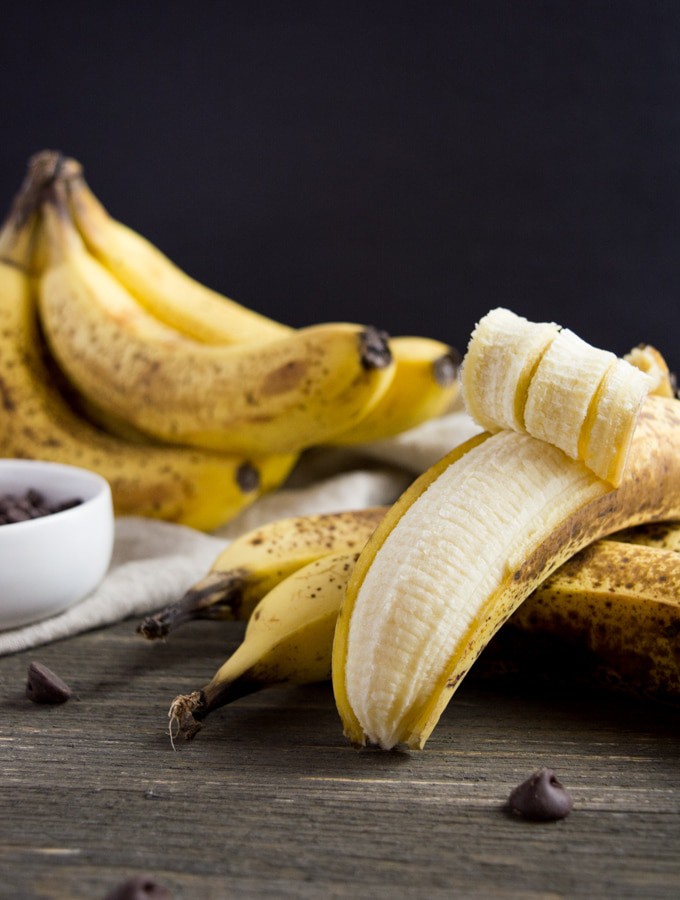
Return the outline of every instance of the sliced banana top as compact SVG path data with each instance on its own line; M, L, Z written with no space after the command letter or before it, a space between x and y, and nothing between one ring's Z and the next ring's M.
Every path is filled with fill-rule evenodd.
M492 432L509 429L525 433L558 447L573 459L580 459L598 476L616 486L620 484L638 416L644 399L654 386L654 380L634 365L610 352L592 346L571 331L552 323L534 323L503 308L496 308L482 318L473 331L462 366L462 391L467 410L483 427Z

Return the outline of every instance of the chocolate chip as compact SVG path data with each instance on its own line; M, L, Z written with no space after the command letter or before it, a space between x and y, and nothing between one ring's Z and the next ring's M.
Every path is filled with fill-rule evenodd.
M122 882L106 895L105 900L172 900L172 893L164 886L159 883L150 875L138 875L129 878Z
M67 701L72 693L69 687L58 675L42 664L36 661L29 663L26 686L26 696L35 703L48 704L58 704Z
M72 498L52 504L48 503L40 492L30 488L21 496L9 494L0 495L0 524L11 524L45 516L65 510L81 504L83 500L79 498Z
M29 489L26 493L25 498L27 502L34 506L43 506L45 502L44 498L41 493L33 489Z
M572 809L573 803L571 796L556 777L554 771L548 768L542 768L512 791L508 800L508 806L511 811L525 818L537 821L552 821L566 817Z

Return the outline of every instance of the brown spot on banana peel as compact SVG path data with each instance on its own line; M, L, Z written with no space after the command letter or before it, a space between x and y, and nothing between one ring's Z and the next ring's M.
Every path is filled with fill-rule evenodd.
M308 363L304 360L291 360L278 368L268 373L265 377L261 385L260 392L262 396L269 396L285 393L296 390L299 384L306 375L308 370Z
M462 680L456 677L461 671L464 675L501 625L543 580L587 544L625 528L651 521L673 520L680 517L680 402L650 396L644 404L635 433L624 479L618 488L597 496L568 518L543 541L523 563L516 578L514 569L481 609L462 639L425 707L407 725L407 745L413 749L422 749L446 706Z
M1 376L0 379L0 403L5 411L9 413L13 412L15 410L16 406L11 390Z

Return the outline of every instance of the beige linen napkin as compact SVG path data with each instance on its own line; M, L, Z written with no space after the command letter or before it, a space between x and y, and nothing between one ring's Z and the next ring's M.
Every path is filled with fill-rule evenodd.
M205 534L180 525L133 517L119 517L116 521L113 557L105 579L88 597L58 615L18 629L0 631L0 656L27 649L134 616L140 618L180 598L191 585L205 574L218 554L234 538L262 524L287 516L331 512L391 504L417 475L455 446L481 430L465 412L457 411L392 439L347 450L317 450L305 455L285 488L262 498L232 521L212 534Z

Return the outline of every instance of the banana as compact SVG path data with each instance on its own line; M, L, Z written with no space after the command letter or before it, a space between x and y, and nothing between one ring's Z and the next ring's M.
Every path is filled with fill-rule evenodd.
M622 542L653 547L680 552L680 522L656 522L620 531L613 535L612 539Z
M181 271L155 247L134 231L111 217L86 183L81 166L75 159L62 161L60 176L67 185L73 218L89 250L127 289L142 306L157 319L189 337L210 344L229 344L270 341L293 333L293 329L253 311L200 285ZM335 445L350 445L382 439L410 429L447 411L459 395L457 372L460 360L456 351L442 342L427 338L409 336L392 339L391 344L396 366L392 383L376 406L349 431L333 439ZM108 418L108 427L114 427L116 433L124 432L125 424ZM106 415L97 410L96 418L106 420Z
M51 259L40 281L40 314L48 343L62 370L82 394L107 413L120 418L155 439L242 454L290 453L329 439L354 425L380 398L395 373L386 337L375 329L349 324L317 325L264 344L208 346L189 339L150 316L103 266L86 250L68 215L62 184L56 184L42 210Z
M332 642L339 607L358 554L343 553L323 557L303 567L273 588L258 604L249 620L243 642L201 690L176 697L170 707L171 734L173 730L190 740L200 728L200 721L217 708L269 685L284 683L301 684L326 680L330 677Z
M533 323L502 308L490 311L474 328L462 367L463 395L468 411L483 427L492 432L509 428L552 443L574 459L580 459L601 478L618 487L624 470L632 436L642 403L654 386L654 379L639 367L588 344L568 329L561 329L553 323Z
M208 573L177 602L144 619L137 631L150 640L164 637L186 622L194 619L233 620L248 621L260 600L279 583L296 571L323 557L343 552L351 553L363 548L368 538L385 514L386 506L353 511L293 517L273 521L239 536L220 553Z
M594 348L568 329L561 329L542 356L534 372L527 392L524 413L525 430L534 437L553 443L573 459L584 458L580 452L582 436L588 433L586 420L594 404L600 384L617 360L613 353ZM639 370L631 370L642 380Z
M518 656L511 651L520 632L523 652L531 658L532 648L548 635L584 647L628 689L669 699L680 698L680 663L677 652L677 634L680 627L680 552L641 545L635 548L618 540L599 540L574 556L534 591L516 611L485 652L497 665L516 665ZM201 690L174 698L169 711L172 732L191 740L200 728L200 722L216 709L261 689L284 683L309 683L330 679L333 637L338 613L359 553L348 552L321 557L278 583L257 605L247 627L244 641ZM654 539L641 528L637 536L642 541ZM671 530L680 545L680 522Z
M520 670L532 665L537 672L536 661L555 656L558 663L568 662L564 676L579 681L579 673L591 682L599 681L637 695L677 701L680 696L680 658L678 654L678 635L680 631L680 552L655 546L633 545L606 539L584 548L547 579L514 613L489 645L490 657L516 661ZM680 545L680 528L676 526L674 533ZM554 665L548 664L548 671L554 671Z
M347 736L358 745L370 742L388 749L403 742L412 748L422 748L459 683L495 632L539 583L588 543L621 529L649 521L680 518L680 402L651 395L645 402L632 441L626 470L620 486L616 490L553 445L510 430L477 436L458 448L417 479L381 522L361 555L350 582L337 627L333 653L333 680L336 702Z
M559 332L559 326L554 323L534 323L503 308L498 308L490 312L479 321L473 330L462 365L461 374L463 400L468 413L486 430L492 433L506 428L521 432L525 431L524 412L528 390L539 362Z
M394 436L441 415L451 408L459 395L459 382L457 377L460 360L455 349L437 340L413 336L402 336L389 339L395 365L395 374L389 387L375 406L349 431L332 439L333 445L351 445L369 442Z
M70 202L76 223L90 251L125 287L146 310L160 321L197 340L209 344L225 344L249 342L262 342L287 336L292 329L252 310L200 284L182 271L151 243L133 230L112 218L87 185L80 164L71 158L63 162L60 175L67 183Z
M652 379L653 383L650 393L671 398L676 397L677 387L675 377L669 370L666 361L660 352L652 346L647 344L640 344L622 357L627 361L649 375Z
M20 203L13 211L0 232L0 456L41 459L78 465L98 472L110 482L116 514L131 514L167 519L207 531L217 527L283 481L297 459L292 455L250 459L191 449L135 445L107 436L74 411L56 386L55 373L44 348L37 319L35 294L27 267L30 259L30 222L25 223Z

